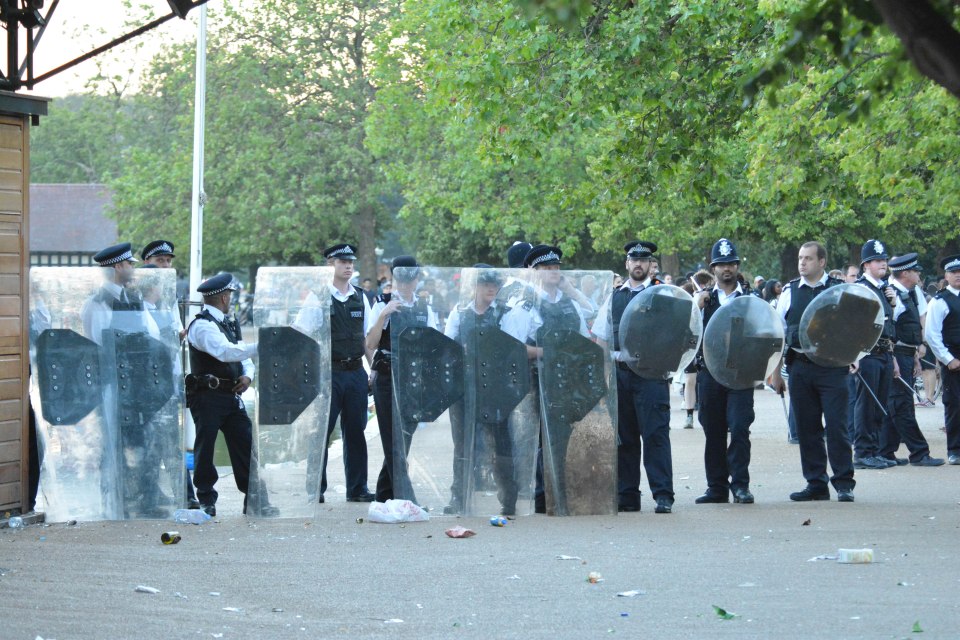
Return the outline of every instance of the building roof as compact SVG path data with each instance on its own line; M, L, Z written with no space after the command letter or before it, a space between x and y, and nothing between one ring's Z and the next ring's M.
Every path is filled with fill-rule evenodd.
M104 215L112 200L110 190L103 184L30 184L30 252L87 252L92 253L117 242L117 222Z

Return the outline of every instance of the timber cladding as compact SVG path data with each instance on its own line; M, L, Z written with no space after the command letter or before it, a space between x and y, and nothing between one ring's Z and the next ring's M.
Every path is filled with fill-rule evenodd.
M27 480L25 467L27 411L26 400L28 368L27 331L23 331L28 315L28 290L27 267L29 259L26 215L28 208L29 129L26 117L0 116L0 511L21 509Z

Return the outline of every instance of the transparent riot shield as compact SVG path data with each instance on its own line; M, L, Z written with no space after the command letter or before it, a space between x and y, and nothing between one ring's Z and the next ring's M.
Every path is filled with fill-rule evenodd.
M253 314L258 344L257 369L255 376L256 400L250 480L246 503L248 516L273 515L270 506L275 507L281 517L313 517L318 504L321 475L327 452L331 378L330 343L330 288L333 278L332 267L269 267L258 270Z
M612 272L535 270L537 295L531 310L536 324L535 343L539 353L537 375L542 426L541 451L547 514L554 515L617 514L616 413L616 388L608 350L590 338L589 326L607 296L611 294Z
M782 321L771 305L753 295L743 295L722 306L713 314L705 329L703 339L703 352L705 364L711 375L721 384L732 389L748 389L763 381L779 363L784 341L784 330Z
M682 289L671 285L659 285L642 290L626 307L620 322L620 333L621 351L624 360L633 371L642 377L650 379L670 379L676 372L685 369L696 355L703 331L702 316L692 297Z
M526 515L531 512L534 483L534 472L539 436L538 414L527 401L531 385L531 363L526 342L505 332L500 326L508 309L508 301L500 293L506 281L523 282L506 270L470 268L461 272L459 301L450 312L445 327L445 334L460 344L464 352L464 392L462 401L454 403L449 410L453 443L453 473L449 511L468 515L515 514Z
M178 335L163 331L154 311L175 308L174 287L175 277L172 269L137 272L121 287L106 281L116 273L113 269L85 268L35 268L31 270L31 318L41 326L33 327L31 397L38 414L38 443L41 453L41 488L47 517L52 520L79 519L167 518L184 502L181 413L177 367Z
M430 508L446 504L452 482L454 441L451 431L448 409L463 397L463 347L443 333L451 309L457 303L460 269L425 267L394 268L392 298L400 300L400 307L391 315L387 326L391 341L392 432L388 441L392 442L392 451L385 454L394 498L410 500L417 504Z
M882 332L884 320L883 308L875 293L866 287L858 284L842 284L828 289L814 298L804 311L800 321L799 334L802 350L813 362L826 367L840 367L849 365L868 353L876 344Z

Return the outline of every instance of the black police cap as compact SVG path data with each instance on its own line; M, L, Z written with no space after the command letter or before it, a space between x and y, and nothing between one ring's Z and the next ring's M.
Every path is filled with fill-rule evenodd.
M635 240L624 245L624 250L628 259L648 258L653 256L658 248L654 242Z
M887 260L889 257L887 250L883 243L880 240L872 239L863 244L861 251L861 266L867 262L875 260Z
M940 266L945 272L956 271L960 270L960 254L957 255L949 256L942 259L940 263Z
M484 263L478 263L473 265L473 268L478 269L477 282L479 284L491 283L496 284L502 284L503 280L498 271L494 269L491 265Z
M522 241L517 241L507 250L507 256L508 266L511 268L522 268L524 265L524 259L532 247L530 243Z
M726 264L740 262L740 258L734 244L725 238L722 238L715 242L711 250L711 259L710 266L717 264Z
M918 258L918 254L915 252L911 252L894 258L888 261L888 265L892 272L900 272L912 270L922 271L922 267L919 265Z
M532 247L525 257L524 262L524 267L534 267L542 265L549 265L562 264L561 259L563 254L560 248L549 245L542 244Z
M141 251L141 259L146 260L157 255L168 255L172 258L175 257L174 250L174 245L172 242L165 240L157 240L147 244Z
M331 259L356 260L357 247L347 243L342 243L331 246L324 250L323 255L325 259Z
M137 262L131 251L131 243L127 242L111 246L104 249L93 256L93 260L100 266L109 266L126 261Z
M419 275L419 265L413 256L405 255L401 255L394 258L391 265L391 271L395 280L402 282L409 282L415 280Z
M231 273L225 272L207 279L197 287L197 292L206 297L217 295L226 291L233 291L239 289L235 279Z

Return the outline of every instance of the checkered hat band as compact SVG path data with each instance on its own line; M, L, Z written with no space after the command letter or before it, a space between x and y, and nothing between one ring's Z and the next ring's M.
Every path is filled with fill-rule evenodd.
M541 263L551 260L555 260L559 261L560 257L554 252L550 252L542 256L537 257L531 262L531 266L535 266Z
M145 260L159 253L168 254L173 254L173 249L168 243L164 243L152 249L145 255Z
M133 258L131 251L127 251L122 254L116 257L104 261L99 264L102 266L108 266L119 263L125 261L134 259Z

